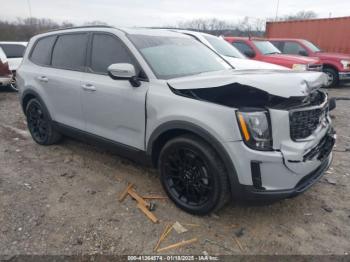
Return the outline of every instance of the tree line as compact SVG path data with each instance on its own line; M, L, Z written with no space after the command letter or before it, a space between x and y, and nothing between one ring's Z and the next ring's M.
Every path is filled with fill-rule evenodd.
M237 22L231 22L224 20L215 18L203 19L196 19L181 21L176 24L171 26L167 26L167 28L186 29L209 33L215 35L255 36L263 36L265 32L265 26L267 21L284 21L288 20L311 19L317 18L317 14L311 11L301 11L295 14L287 15L275 19L269 18L265 19L246 17ZM64 22L60 23L56 22L51 19L29 18L19 19L15 21L11 21L0 20L0 41L28 41L33 36L37 34L61 28L71 27L76 26L70 22ZM85 25L107 25L106 23L99 21L92 21L84 24Z

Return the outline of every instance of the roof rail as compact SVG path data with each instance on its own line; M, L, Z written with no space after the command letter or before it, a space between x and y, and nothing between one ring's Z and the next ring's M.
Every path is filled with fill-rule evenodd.
M71 27L59 28L47 31L48 32L53 32L63 30L75 29L92 28L114 28L116 27L105 25L87 25L85 26L75 26Z

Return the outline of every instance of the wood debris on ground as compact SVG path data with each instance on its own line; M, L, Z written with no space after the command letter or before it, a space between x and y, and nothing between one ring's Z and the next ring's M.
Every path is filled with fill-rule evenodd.
M155 206L148 202L143 198L135 191L133 187L135 185L131 184L127 184L129 185L123 190L118 199L120 203L121 202L125 200L125 199L128 195L132 198L137 201L137 206L146 216L149 219L154 223L158 223L159 221L157 217L153 214L151 210L153 210Z
M169 246L158 249L157 252L162 252L177 248L197 242L199 240L196 238L192 238L194 239L187 240L183 240L180 242L170 245Z

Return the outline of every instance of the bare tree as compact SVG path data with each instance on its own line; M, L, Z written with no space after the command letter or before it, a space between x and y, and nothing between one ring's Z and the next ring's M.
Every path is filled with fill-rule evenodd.
M279 21L288 21L299 20L303 20L314 19L318 17L317 13L316 13L313 11L300 11L295 14L291 14L283 16L277 19Z

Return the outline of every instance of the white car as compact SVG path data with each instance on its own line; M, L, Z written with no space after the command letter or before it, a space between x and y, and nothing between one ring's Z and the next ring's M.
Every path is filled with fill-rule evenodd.
M15 77L16 76L16 72L23 59L23 55L25 51L27 44L27 42L0 42L0 46L6 54L10 71L12 71L13 77L13 78L10 85L13 90L18 91L17 89Z
M264 62L256 61L249 59L237 49L233 46L229 44L223 39L209 34L187 30L171 30L181 33L194 37L194 38L207 46L216 52L220 55L226 60L236 69L242 70L251 69L269 69L286 70L290 70L289 68L269 63Z

